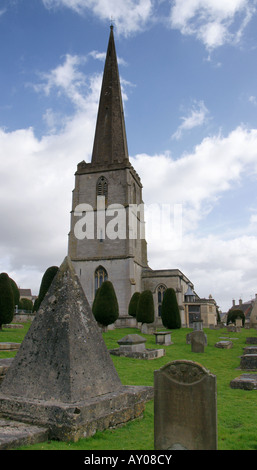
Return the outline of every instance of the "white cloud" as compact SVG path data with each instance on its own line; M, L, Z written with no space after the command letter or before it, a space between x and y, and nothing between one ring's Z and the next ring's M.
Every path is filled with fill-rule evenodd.
M225 192L239 184L243 177L257 172L257 129L249 129L239 126L227 136L218 135L205 138L199 145L195 147L194 152L182 155L179 159L173 160L169 154L152 156L141 154L132 159L133 164L143 180L145 199L148 203L165 203L170 202L171 204L182 203L190 216L190 223L199 220L208 213L221 195Z
M85 56L80 56L67 54L63 64L59 65L48 73L40 73L41 83L39 84L33 85L35 91L44 92L48 97L53 89L57 89L59 94L65 94L77 108L82 108L85 104L84 95L86 84L86 76L78 69L86 60Z
M44 136L40 139L36 137L33 128L16 130L10 133L0 128L0 197L2 201L0 212L1 222L0 259L0 271L10 272L19 284L30 280L30 284L24 287L31 287L36 294L40 277L47 267L54 264L60 264L67 252L67 245L70 219L69 215L71 208L71 193L74 183L74 175L78 163L83 160L89 161L92 150L92 144L101 83L101 75L87 76L87 88L84 95L76 90L84 81L83 77L76 68L79 62L72 61L70 57L65 62L73 65L69 68L59 67L44 76L45 80L36 90L47 93L59 88L75 105L75 113L71 116L62 116L51 109L47 109L43 117L51 130L51 134ZM79 99L74 99L75 94L79 92ZM57 125L58 119L62 121L62 126ZM17 159L17 148L19 155Z
M257 224L257 214L256 212L252 214L251 213L250 220L250 229L254 229L256 232Z
M257 260L257 250L256 221L256 213L252 214L249 226L239 227L236 233L231 230L217 230L215 235L208 233L208 225L206 225L206 216L211 214L219 199L222 211L222 201L232 188L234 192L243 184L247 185L248 177L252 177L257 174L257 129L248 129L239 127L226 136L218 135L204 139L190 154L182 155L180 159L173 160L170 154L149 156L144 154L136 156L130 160L141 177L143 186L143 196L146 204L182 204L183 211L181 244L173 246L173 239L168 240L156 239L148 230L148 258L151 267L156 269L167 268L179 268L192 280L199 295L207 296L211 293L224 310L229 308L232 297L238 298L242 294L246 300L255 294L257 282L256 268ZM231 213L231 223L233 223L235 213ZM247 206L244 211L249 212Z
M48 8L51 8L63 6L70 8L80 14L84 14L91 12L99 18L99 19L104 21L113 19L115 25L120 33L125 35L133 32L140 31L147 23L151 17L153 9L153 4L152 0L72 0L43 0L44 5Z
M106 52L101 52L94 50L87 54L95 59L99 60L103 62L105 62L106 56ZM127 62L122 58L118 56L117 55L117 60L118 64L125 66L127 66Z
M257 100L256 96L252 95L249 97L249 102L251 103L255 106L257 106Z
M247 0L174 0L171 10L171 26L180 30L182 34L196 36L209 50L220 46L226 43L236 43L241 39L244 29L249 22L256 11L256 0Z
M198 101L200 102L195 102L192 108L187 116L181 118L182 122L182 123L178 128L176 132L172 135L172 138L178 140L182 137L183 132L186 131L193 129L193 128L201 126L206 123L207 119L207 116L209 112L205 105L203 101Z
M99 60L103 62L105 62L106 56L106 52L99 52L95 50L94 50L89 53L89 56L93 57L95 59Z
M143 30L153 23L159 23L163 24L163 16L161 9L165 3L170 10L169 27L180 30L181 34L195 36L210 50L228 43L233 44L239 43L246 27L256 12L256 0L172 0L163 0L159 2L151 0L42 0L46 8L66 7L71 9L82 15L91 13L104 22L108 21L112 18L117 29L118 34L126 35Z

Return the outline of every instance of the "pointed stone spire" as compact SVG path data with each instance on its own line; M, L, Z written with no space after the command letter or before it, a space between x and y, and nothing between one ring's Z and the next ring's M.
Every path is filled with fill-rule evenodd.
M97 119L94 143L92 157L92 164L97 165L103 165L117 163L128 163L129 160L128 153L126 133L120 82L113 30L113 25L110 26L110 34L106 57Z

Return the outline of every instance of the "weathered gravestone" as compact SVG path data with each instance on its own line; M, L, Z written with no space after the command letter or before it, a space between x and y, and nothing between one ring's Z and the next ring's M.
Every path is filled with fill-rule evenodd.
M36 443L43 442L47 441L48 437L48 432L47 428L38 427L34 425L18 422L0 418L0 450L12 450L10 449L26 445L31 445Z
M257 390L257 374L242 374L241 376L237 377L230 382L230 387L233 389L255 390Z
M198 320L194 320L193 323L193 330L196 331L202 331L203 329L203 320L199 319Z
M174 343L171 340L171 332L169 331L160 331L154 333L155 337L155 340L156 344L165 345L170 345Z
M229 349L233 347L233 343L234 342L226 340L228 341L217 341L219 342L215 343L215 347L225 349Z
M123 356L140 359L153 359L161 357L165 355L165 349L147 349L145 346L146 339L137 334L129 334L124 337L118 341L119 348L111 349L109 352L114 355Z
M119 378L78 278L75 272L70 259L66 257L51 285L19 350L0 385L0 416L33 424L41 425L49 429L49 438L63 440L75 440L92 435L96 431L122 424L141 415L144 409L144 402L153 397L153 387L123 386Z
M257 344L257 337L247 337L246 339L246 343L249 344Z
M186 342L187 344L191 344L191 339L195 333L196 338L199 336L200 338L204 337L204 344L206 347L208 342L207 339L207 335L204 333L203 328L203 320L193 321L193 331L189 333L187 333L186 338ZM197 335L199 334L194 332L198 332L199 331L200 331L199 335Z
M248 346L242 349L244 349L244 354L257 354L257 345L255 346Z
M217 450L217 419L216 390L216 376L212 374L199 364L191 361L179 360L167 364L163 367L154 373L154 442L155 450L173 450L177 449L194 450Z
M0 345L0 349L1 351L5 351L18 350L20 347L20 343L8 342L1 342Z
M242 318L236 318L235 323L236 327L240 329L236 331L241 331L239 330L243 327L243 323Z
M240 367L240 369L256 370L257 368L257 354L245 354L241 356Z
M142 334L153 334L156 330L156 323L154 322L152 323L142 323L140 329L140 330Z
M235 325L233 324L231 324L226 327L226 328L228 332L237 332L237 329Z
M191 333L191 351L197 353L203 353L205 348L206 340L205 335L203 330L196 330Z

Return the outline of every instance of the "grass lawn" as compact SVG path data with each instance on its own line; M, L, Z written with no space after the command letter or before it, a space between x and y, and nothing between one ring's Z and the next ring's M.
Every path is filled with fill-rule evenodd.
M215 330L204 329L209 341L204 353L191 353L191 346L186 344L186 335L191 329L183 328L179 330L173 330L171 337L174 344L165 347L167 353L164 357L148 361L123 357L111 356L122 383L126 385L153 385L154 372L165 364L174 360L181 359L191 360L199 363L217 376L218 450L257 450L257 390L248 391L230 388L230 381L244 372L238 369L240 362L240 357L246 344L246 337L257 336L256 329L243 329L238 333L227 333L226 329ZM154 421L153 406L153 401L146 403L144 417L129 423L120 428L97 432L92 438L82 439L75 443L69 443L52 441L21 448L23 449L40 450L154 450L154 434L153 425ZM103 334L107 349L118 348L117 340L130 333L141 333L136 329L117 329ZM0 342L21 342L30 325L28 322L21 330L3 329L0 333ZM214 347L215 343L223 336L229 336L233 342L233 349L222 349ZM142 335L147 339L146 348L162 347L155 345L155 335ZM0 358L13 356L17 353L0 352Z

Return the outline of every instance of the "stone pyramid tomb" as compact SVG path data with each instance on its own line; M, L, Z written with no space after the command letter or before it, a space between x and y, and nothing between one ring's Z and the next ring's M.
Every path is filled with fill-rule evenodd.
M58 271L33 321L31 326L0 387L0 416L49 428L49 438L63 440L76 440L81 437L87 437L100 430L122 424L141 415L144 410L144 402L153 398L153 387L123 386L119 378L78 278L73 268L70 258L66 257Z

